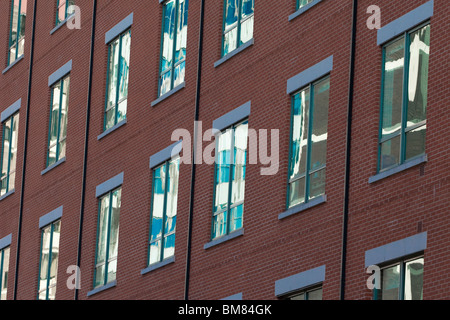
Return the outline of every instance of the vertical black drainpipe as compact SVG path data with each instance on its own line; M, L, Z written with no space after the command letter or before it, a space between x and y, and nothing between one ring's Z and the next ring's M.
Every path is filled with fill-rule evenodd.
M201 77L202 61L203 41L204 13L205 1L203 0L201 2L200 20L199 39L199 47L197 73L196 96L195 104L194 127L194 136L191 178L190 195L189 218L188 229L187 252L186 266L185 283L185 288L184 299L189 301L189 289L190 271L191 253L192 231L194 200L195 177L196 171L196 165L195 161L197 154L197 122L199 119L199 109L200 97Z
M357 21L357 0L353 0L352 26L351 37L351 45L350 68L349 87L348 104L347 127L346 150L346 159L345 186L344 201L343 220L342 243L341 271L340 300L345 300L345 290L346 268L347 244L348 214L349 199L350 167L352 124L352 123L354 88L354 77L355 55Z
M93 0L92 26L91 35L90 61L89 70L88 90L87 99L86 117L85 132L84 152L83 165L82 183L81 200L80 211L79 228L78 243L77 262L77 266L80 267L81 263L81 255L83 223L85 204L86 177L87 171L88 142L89 142L90 115L91 105L92 80L93 68L94 50L95 36L96 18L96 14L97 0ZM78 286L75 290L74 300L78 300L79 291Z
M21 236L22 228L23 212L24 194L25 178L26 172L27 150L28 141L29 119L29 114L31 94L32 74L33 64L34 48L35 34L36 16L36 12L37 0L34 0L33 11L32 33L30 51L29 72L28 87L27 98L25 131L22 172L21 187L18 228L15 270L14 283L13 300L17 299L18 274L19 270L20 254Z

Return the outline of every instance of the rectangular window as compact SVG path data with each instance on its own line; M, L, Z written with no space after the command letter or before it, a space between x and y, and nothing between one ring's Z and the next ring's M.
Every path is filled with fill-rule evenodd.
M314 0L297 0L296 10L297 9L299 9L305 6L313 1Z
M423 283L424 261L424 257L421 258L416 258L412 260L406 260L384 268L381 271L381 290L374 290L374 300L423 300Z
M69 85L70 77L68 76L59 81L52 87L51 100L51 109L49 127L49 132L47 156L47 167L57 162L65 157L66 151L67 120L68 114Z
M428 67L430 48L430 26L427 25L406 33L401 37L386 45L383 50L382 102L380 127L379 150L378 172L397 166L425 153L426 119L428 84Z
M73 14L74 12L71 6L75 4L75 0L57 0L57 8L56 21L56 25L58 25L62 22L66 20L69 16Z
M212 240L216 239L240 229L243 227L243 213L244 207L245 183L248 139L248 120L228 129L216 137L216 151L214 209L212 236Z
M97 235L97 241L96 258L94 282L94 288L103 286L115 280L116 281L118 248L119 230L119 221L121 202L121 187L106 194L99 199L99 213Z
M126 119L128 90L129 68L130 56L131 34L131 30L128 30L109 43L108 56L107 88L106 99L106 107L104 123L104 131L111 128L118 123Z
M1 173L0 179L1 183L0 196L2 196L10 191L14 190L16 169L17 151L18 132L19 120L19 115L17 112L16 114L7 119L3 124L2 141Z
M316 288L308 290L305 290L301 292L298 292L288 297L287 300L322 300L323 290L321 287L320 288Z
M1 250L0 251L0 289L1 291L0 300L6 300L7 298L7 287L9 270L10 248L8 247Z
M222 56L224 56L237 48L241 45L249 41L253 38L254 12L254 0L224 0L224 10L223 35Z
M309 85L308 87L293 95L292 100L291 136L289 176L288 206L291 207L302 203L306 203L312 199L325 194L326 168L329 99L330 79L328 77Z
M38 300L55 300L57 280L57 275L59 251L61 221L59 220L42 229L41 234L41 244L40 265L38 289Z
M175 250L175 238L177 211L178 189L180 158L177 158L167 161L153 171L153 184L152 207L151 233L150 240L149 265L157 263L174 256Z
M163 16L163 30L161 42L160 72L159 87L159 96L163 95L184 82L185 76L186 45L187 39L188 7L189 0L171 0L164 3Z
M27 0L11 0L11 18L10 25L9 46L9 50L8 65L12 64L15 61L24 54L25 34L26 17L27 9Z

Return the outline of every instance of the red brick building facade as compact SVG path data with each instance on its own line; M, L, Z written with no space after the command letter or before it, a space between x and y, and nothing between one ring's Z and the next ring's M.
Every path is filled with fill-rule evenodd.
M448 202L450 194L448 163L448 115L445 111L449 98L447 39L449 7L445 0L377 1L279 1L275 4L256 0L250 16L239 15L238 26L253 34L241 32L237 47L224 54L224 1L189 1L185 59L184 80L161 95L160 82L164 9L169 1L75 1L78 29L67 12L55 24L57 1L3 1L0 13L0 109L3 129L12 115L19 113L15 183L0 198L0 250L9 249L8 277L3 282L6 299L29 300L38 298L43 263L41 258L43 229L56 221L60 221L57 269L56 285L49 282L57 300L85 299L214 300L230 297L247 300L274 300L320 287L323 300L373 299L375 293L367 287L369 265L381 267L382 290L388 290L386 267L399 264L399 298L409 298L405 291L421 291L421 299L449 299L446 265L450 260ZM215 165L181 163L179 168L175 252L171 259L149 266L149 252L155 172L151 162L165 154L180 137L171 138L176 129L185 129L194 136L194 121L201 121L202 133L224 122L222 129L247 119L250 130L268 130L269 153L278 154L276 174L262 175L260 170L269 166L260 162L250 165L248 154L245 172L245 207L241 229L212 239L215 190ZM430 26L423 55L429 55L428 65L420 64L419 77L428 72L427 81L417 86L426 91L426 118L411 125L405 107L409 96L399 88L403 102L402 123L410 127L400 130L400 146L408 152L407 136L426 127L425 151L413 157L403 156L388 169L378 168L390 137L380 137L383 102L388 90L386 74L390 69L385 52L392 41L404 38L413 42L412 32ZM327 76L330 82L327 120L325 193L290 208L288 186L292 149L293 95ZM120 219L116 261L117 269L114 280L95 287L101 197L121 186ZM111 58L110 43L128 30L132 30L128 66L126 119L105 129L105 94L111 79L108 67ZM49 167L48 158L51 106L55 99L54 84L68 75L70 79L64 156ZM11 34L15 2L26 8L24 53L11 63ZM418 280L411 281L420 289L403 289L410 259L424 259ZM80 267L80 288L76 290L67 287L69 266ZM413 69L411 65L402 82L411 88ZM182 155L191 154L189 141L184 136ZM410 50L400 62L416 61ZM279 143L269 144L275 137L272 130L279 130ZM249 3L230 0L245 11ZM244 19L252 20L253 27L244 26ZM381 29L370 27L379 18ZM211 142L203 141L202 152Z

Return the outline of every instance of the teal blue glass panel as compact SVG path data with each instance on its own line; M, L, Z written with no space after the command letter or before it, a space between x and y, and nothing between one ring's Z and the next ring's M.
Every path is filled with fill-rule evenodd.
M380 171L387 169L396 165L400 164L400 159L401 149L400 140L401 142L400 136L398 136L381 144L381 152Z
M165 192L166 172L166 166L164 165L154 170L154 186L152 204L152 222L151 241L154 241L162 237L163 220L164 210L164 196Z
M384 77L383 81L384 85L383 92L382 133L382 138L384 138L395 133L401 129L402 121L403 89L404 74L405 56L404 39L401 39L389 45L385 49L385 54Z
M175 56L175 61L176 63L185 59L186 55L187 39L187 30L188 16L188 12L189 0L179 0L178 8L177 31L176 41Z
M171 0L166 3L164 7L164 21L163 26L161 62L161 73L171 68L173 64L173 45L175 33L176 21L176 0Z
M292 179L306 172L306 168L308 139L310 100L310 92L309 88L293 96L292 134L291 141L290 179Z
M314 106L312 126L311 141L310 169L313 170L323 167L326 163L327 148L328 128L329 95L330 83L330 79L326 77L326 79L314 85Z
M424 263L424 259L420 258L413 261L407 262L405 265L405 285L404 300L423 300L423 285Z
M230 229L229 231L230 233L240 229L243 227L243 213L244 205L242 204L238 206L233 208L232 207L230 214L231 214L230 221Z
M410 51L408 79L408 97L407 120L407 127L408 127L426 120L426 114L428 94L428 81L429 65L430 43L430 26L428 25L412 33L409 38L409 45Z
M399 300L400 288L400 281L401 277L400 268L400 264L392 267L382 270L382 283L381 296L381 300Z
M213 227L212 238L215 239L220 237L227 234L227 221L228 213L229 212L225 211L218 214L213 217Z

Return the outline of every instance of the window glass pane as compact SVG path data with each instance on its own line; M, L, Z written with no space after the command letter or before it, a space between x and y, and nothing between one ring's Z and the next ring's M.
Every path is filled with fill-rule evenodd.
M66 77L63 81L62 101L61 105L61 109L60 134L59 138L60 140L65 138L67 134L67 124L68 106L69 92L69 88L70 78Z
M59 132L59 144L57 160L64 158L66 154L66 142L67 130L68 108L69 83L69 77L63 80L63 89L61 93L62 94L61 101L60 120L59 127L60 125Z
M423 300L423 278L424 260L425 259L422 258L406 263L405 274L405 300Z
M234 24L238 21L239 0L226 0L225 5L225 16L224 29L227 30Z
M392 267L382 270L382 279L381 300L398 300L399 298L400 275L400 264Z
M42 230L42 237L40 265L39 282L39 290L43 290L47 288L48 273L49 267L50 252L51 230L51 226L48 227Z
M395 165L399 164L400 160L400 150L401 152L400 143L400 136L398 136L381 144L381 156L380 171L387 169Z
M236 27L232 29L224 35L223 55L225 55L230 52L237 48L237 27Z
M105 277L105 264L96 267L95 276L95 285L94 283L95 288L104 285Z
M428 25L415 32L410 35L410 51L408 97L407 127L426 119L426 113L428 89L428 67L430 47L430 26Z
M308 140L308 125L309 119L310 97L310 90L307 89L293 96L293 108L292 131L291 149L290 170L290 180L306 172L306 168Z
M115 108L116 104L117 92L118 77L119 65L119 51L120 39L117 39L111 43L109 47L109 56L108 79L108 89L107 110ZM110 123L107 121L106 129L110 127ZM113 125L115 124L113 121Z
M305 300L305 294L303 293L301 294L300 294L290 297L289 300Z
M406 133L406 152L405 159L408 160L421 155L425 153L426 128L426 125L420 127L410 131Z
M401 123L403 99L403 87L404 65L404 39L402 38L385 48L384 85L383 115L382 138L393 133L401 128Z
M160 95L162 95L170 91L171 89L171 85L172 77L171 79L172 71L167 71L167 72L162 75L161 74L160 85Z
M60 221L59 221L53 224L52 244L51 253L50 278L49 281L49 286L56 286L57 278L57 274L59 255L60 232L61 225ZM52 291L53 296L56 292L56 288Z
M223 212L218 214L214 216L213 221L213 227L212 238L214 239L222 236L226 234L227 230L227 210Z
M39 292L38 297L39 300L46 300L47 292L47 291L45 288L44 290Z
M26 17L27 11L27 0L21 0L21 5L19 21L20 26L19 31L19 40L25 36ZM24 44L20 45L19 46L19 47L18 57L23 54L23 45ZM19 48L21 48L22 46L22 49Z
M166 211L165 234L171 233L175 231L176 223L178 192L179 169L180 159L178 158L171 161L169 167L169 173L167 191Z
M108 255L109 259L113 259L113 258L117 257L118 251L119 227L120 210L121 202L121 189L118 189L112 192L112 201L111 220L110 224L109 245L109 251ZM108 267L108 272L110 271Z
M174 71L174 82L173 86L175 87L183 83L185 78L185 62L183 62L176 66L176 67Z
M57 15L57 23L59 23L66 19L66 0L59 0L59 5Z
M311 142L311 148L310 169L313 170L321 167L326 164L327 145L328 127L328 118L329 96L330 83L329 78L319 83L314 86L314 105L313 118Z
M75 13L75 8L73 6L75 5L75 1L73 0L66 0L67 14L67 16L69 16L74 13Z
M115 124L115 120L116 110L117 109L113 108L108 110L107 109L105 117L106 119L105 129L108 129L114 126Z
M300 8L306 5L311 2L313 1L311 0L298 0L298 8Z
M162 230L164 207L165 181L166 181L166 166L164 165L154 170L153 200L152 198L152 214L151 241L161 238L162 234Z
M10 46L17 44L18 27L19 15L19 10L20 0L14 0L13 2L12 15L11 27L10 38ZM15 54L11 54L14 55L14 62L15 58Z
M231 209L230 225L230 229L229 231L230 233L237 230L241 229L243 226L243 214L244 204L242 204L238 206Z
M51 285L48 289L48 300L55 300L56 296L56 285L52 286Z
M248 122L246 122L236 127L235 131L234 146L234 163L232 175L232 184L231 205L239 202L244 201L245 191L245 184L246 162L247 157L248 135Z
M173 234L169 236L164 238L164 259L174 256L175 248L175 234Z
M312 199L321 195L325 194L326 171L326 169L322 169L311 174L310 177L310 182L309 199Z
M173 61L173 45L175 29L175 23L176 7L175 9L176 4L175 0L167 2L164 8L164 18L162 46L161 60L161 73L172 67Z
M243 44L247 42L253 38L253 30L254 22L254 18L253 16L242 22L241 26L240 43L241 44Z
M117 270L117 259L113 259L115 260L109 262L108 264L108 268L107 283L109 283L115 280L116 280Z
M120 64L120 68L119 75L120 73L119 86L119 101L121 101L126 98L127 98L128 94L128 89L129 69L130 57L131 35L131 31L127 31L121 38L122 43ZM124 113L126 113L126 109L125 107Z
M3 127L3 134L2 138L3 140L2 151L1 176L1 182L2 180L1 189L1 195L5 194L8 190L8 183L7 185L9 172L8 170L9 164L11 136L11 130L12 118L4 122Z
M188 14L188 10L189 0L179 0L177 28L177 36L175 56L175 63L185 59L186 55L187 31ZM184 80L180 81L183 82Z
M110 203L110 196L109 194L101 198L100 203L100 209L99 224L97 250L97 264L104 263L106 258L108 227L108 219Z
M242 10L241 15L242 19L244 19L254 13L254 0L242 0Z
M16 114L16 115L12 117L12 125L11 146L10 156L9 167L9 175L10 173L9 181L9 185L8 190L13 190L15 185L15 175L16 169L17 153L18 137L19 115L20 114Z
M308 300L322 300L323 289L321 288L319 289L308 292Z
M150 244L150 261L149 263L150 265L161 261L161 240L159 240Z
M9 268L10 250L11 249L8 248L4 249L2 253L0 253L0 258L3 253L3 259L2 266L3 268L1 278L1 285L2 283L1 289L1 293L0 300L6 300L7 296L7 290L8 280Z
M291 207L301 203L305 202L305 194L306 186L305 188L306 178L302 178L290 183L289 194L289 207Z
M52 105L50 121L50 129L49 146L48 165L51 165L57 161L56 146L58 142L58 128L59 124L60 106L61 90L61 86L60 82L53 87L52 100Z
M232 130L227 130L226 132L222 133L218 136L217 150L216 179L215 202L214 212L217 212L221 210L225 210L228 204L230 169L230 162Z

